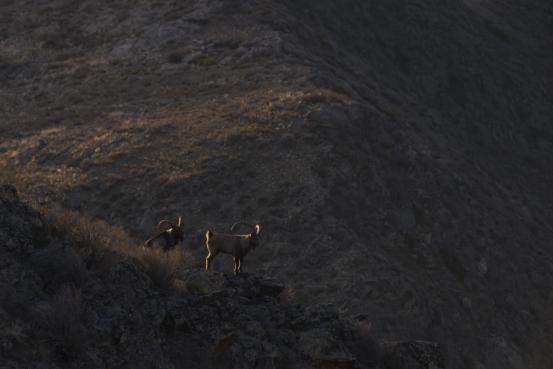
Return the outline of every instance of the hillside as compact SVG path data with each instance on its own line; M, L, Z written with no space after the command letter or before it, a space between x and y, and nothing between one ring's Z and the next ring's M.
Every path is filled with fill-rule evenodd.
M125 242L125 234L101 222L90 220L60 209L33 209L20 201L13 186L0 186L0 235L3 241L0 245L0 360L3 368L309 368L380 368L393 366L399 368L443 368L443 360L437 343L419 341L405 342L378 342L372 337L365 317L350 319L341 317L329 305L302 306L293 301L293 296L280 281L264 276L249 274L230 276L220 273L207 273L185 266L189 261L181 249L168 254L142 251L134 245Z
M333 303L344 316L367 314L375 337L392 340L426 340L440 342L448 368L552 367L553 332L551 310L553 215L553 131L550 124L553 113L553 6L545 1L404 1L286 1L282 2L180 1L59 1L41 4L31 1L3 1L0 8L0 136L1 181L15 184L24 197L46 206L55 202L129 230L133 238L146 238L159 218L183 215L188 237L187 247L199 265L205 252L199 242L204 229L224 230L239 218L262 223L268 239L245 263L245 270L280 278L297 291L297 301ZM218 271L230 271L231 261L220 256L215 265Z

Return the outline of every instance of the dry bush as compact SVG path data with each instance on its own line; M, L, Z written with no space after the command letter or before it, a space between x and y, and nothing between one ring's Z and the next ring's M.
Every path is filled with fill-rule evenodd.
M48 342L56 347L61 355L68 359L76 357L83 353L86 346L86 331L81 322L81 317L84 311L80 292L68 286L64 286L53 296L37 305L35 318L38 324L44 331Z
M93 266L101 270L107 269L117 260L117 256L130 256L139 260L144 266L147 273L156 286L162 289L172 288L178 268L184 266L185 260L190 260L191 256L185 257L182 248L176 248L170 251L152 250L139 247L120 227L113 227L102 221L90 219L76 212L58 207L53 207L40 210L51 225L54 235L70 240L84 260L89 270ZM63 260L58 263L66 263L72 269L59 277L63 282L67 282L66 274L70 275L78 272L78 264L75 264L75 260Z
M41 211L50 222L55 230L71 238L79 249L93 249L102 246L115 250L120 250L125 251L129 248L132 241L128 235L120 228L111 226L104 221L91 219L75 211L62 208L58 206L51 206L53 207L40 209Z
M173 287L174 282L179 266L181 266L183 262L183 257L182 250L176 248L166 252L159 250L144 249L141 253L140 259L144 266L147 273L156 286L162 289L168 289Z
M84 259L89 268L93 265L102 266L102 264L108 264L112 261L112 257L114 253L136 256L136 248L131 238L119 227L114 227L100 220L93 220L75 211L64 209L58 206L54 206L49 208L41 208L40 210L47 220L50 225L54 235L65 239L69 239Z
M24 192L28 186L23 177L20 173L20 169L19 168L6 161L2 161L0 164L0 186L5 184L14 186L19 192Z

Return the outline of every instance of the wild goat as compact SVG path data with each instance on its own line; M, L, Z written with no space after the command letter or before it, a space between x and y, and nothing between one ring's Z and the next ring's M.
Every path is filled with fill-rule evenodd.
M260 224L253 225L243 222L238 222L231 226L231 232L234 232L235 227L240 224L245 224L252 228L254 231L250 233L242 234L216 234L209 229L206 233L206 245L208 252L206 259L205 270L209 270L211 261L220 253L231 254L234 258L234 275L242 272L241 266L243 257L251 250L255 249L260 243Z
M184 235L182 229L182 225L181 218L179 215L178 220L176 225L167 220L162 220L158 223L157 227L160 232L156 235L149 239L145 241L144 246L150 248L158 248L166 251L174 247L178 244L184 239ZM170 227L168 229L162 230L162 225L167 225Z

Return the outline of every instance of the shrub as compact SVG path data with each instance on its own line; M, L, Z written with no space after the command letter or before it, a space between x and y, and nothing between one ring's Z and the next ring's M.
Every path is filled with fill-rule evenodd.
M178 269L183 263L184 259L183 250L176 248L166 252L141 248L119 227L113 227L102 221L88 218L74 211L64 209L59 206L40 210L51 225L53 234L61 238L66 238L75 246L77 251L83 258L88 269L94 266L100 270L109 268L120 256L125 255L136 258L143 264L146 272L156 286L165 289L172 288ZM70 267L69 275L78 275L79 264L73 259L55 260L50 262L48 255L39 255L46 269L50 268L51 264L64 263ZM69 282L68 277L64 273L59 277L62 282Z
M183 258L182 251L178 248L165 252L159 250L143 249L140 259L143 264L148 275L157 287L164 289L172 288L179 267L182 263Z
M21 172L20 174L20 169L12 164L6 161L2 161L0 164L0 185L11 185L15 187L19 192L23 192L27 189L28 185L22 177Z
M106 267L113 261L113 252L135 256L137 253L134 243L128 235L119 227L113 227L102 221L89 218L75 211L64 209L58 206L54 206L50 208L41 208L40 210L48 221L51 226L53 234L58 237L68 239L85 260L86 265L89 269L94 265Z

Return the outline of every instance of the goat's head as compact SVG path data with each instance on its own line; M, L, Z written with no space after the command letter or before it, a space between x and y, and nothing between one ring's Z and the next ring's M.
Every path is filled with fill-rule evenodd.
M158 228L160 231L163 230L170 233L171 237L177 242L182 241L184 238L184 234L182 228L182 219L179 215L177 223L175 224L167 220L163 220L158 223ZM163 229L163 226L165 226L165 229Z
M254 228L255 228L255 231L251 232L250 235L250 243L253 249L254 247L254 249L258 246L259 246L261 240L260 225L258 224L256 224Z
M231 231L234 232L235 228L239 225L245 225L251 228L253 230L252 231L248 233L250 240L250 244L253 249L255 249L260 243L262 237L261 236L260 227L259 223L254 225L246 222L237 222L231 226Z

